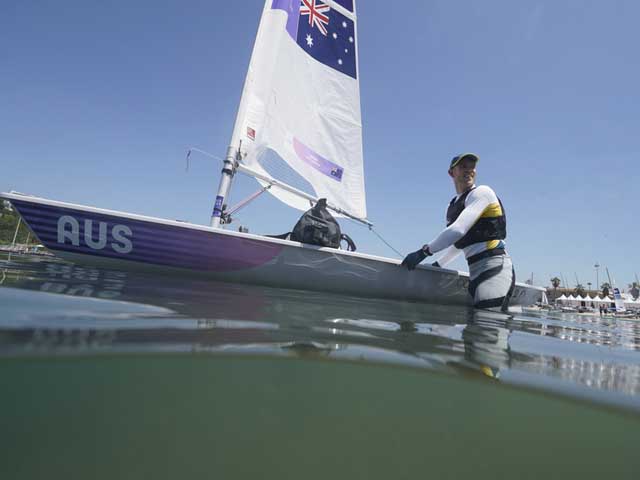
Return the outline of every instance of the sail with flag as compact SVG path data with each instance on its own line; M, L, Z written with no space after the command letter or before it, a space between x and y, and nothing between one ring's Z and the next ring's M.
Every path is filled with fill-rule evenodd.
M624 300L619 289L616 285L609 272L608 267L606 267L606 271L609 282L612 287L615 305L615 311L621 313L627 311L624 304Z
M235 124L231 146L241 145L241 164L264 176L278 180L317 198L325 197L333 205L358 218L366 218L366 206L363 165L362 136L357 50L357 26L354 0L266 0ZM309 200L279 188L273 188L269 191L286 204L301 210L309 209Z
M625 312L626 310L625 303L624 305L624 300L619 289L620 288L618 288L614 286L613 289L613 293L615 305L615 308L617 312Z

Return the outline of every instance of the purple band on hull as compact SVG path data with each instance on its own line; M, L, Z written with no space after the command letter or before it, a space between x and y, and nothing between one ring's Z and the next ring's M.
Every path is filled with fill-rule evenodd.
M293 142L294 149L299 157L303 161L325 175L330 177L341 183L343 173L343 168L319 155L294 137Z
M81 254L203 271L220 272L229 272L258 267L271 261L280 254L283 246L257 240L243 238L189 228L84 211L16 200L11 201L27 224L45 246L50 250Z

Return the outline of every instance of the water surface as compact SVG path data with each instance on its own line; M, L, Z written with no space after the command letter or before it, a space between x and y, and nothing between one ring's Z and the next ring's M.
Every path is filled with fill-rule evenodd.
M506 315L450 306L438 306L215 282L197 278L155 276L80 266L43 257L0 257L0 374L4 384L0 404L3 424L1 478L189 478L193 477L256 478L409 478L417 475L438 478L554 477L561 478L638 478L640 463L635 452L640 440L640 323L632 320L541 314Z

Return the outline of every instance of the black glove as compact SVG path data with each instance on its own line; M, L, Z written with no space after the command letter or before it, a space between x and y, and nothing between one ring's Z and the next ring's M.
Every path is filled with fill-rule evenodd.
M408 254L404 259L401 264L401 266L405 266L408 270L415 270L416 266L431 254L428 247L422 248L415 252Z

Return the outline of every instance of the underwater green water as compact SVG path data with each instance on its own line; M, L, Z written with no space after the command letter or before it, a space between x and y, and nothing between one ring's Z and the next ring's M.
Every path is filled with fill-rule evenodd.
M172 355L128 355L61 358L13 359L3 362L0 371L4 383L10 387L0 402L4 416L2 441L4 478L364 478L410 478L415 476L437 478L538 478L548 474L555 478L637 478L640 423L637 418L541 395L537 395L484 382L410 369L302 359L297 361L259 357L213 357L194 354Z

